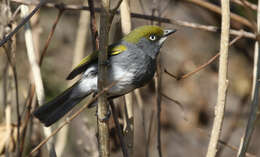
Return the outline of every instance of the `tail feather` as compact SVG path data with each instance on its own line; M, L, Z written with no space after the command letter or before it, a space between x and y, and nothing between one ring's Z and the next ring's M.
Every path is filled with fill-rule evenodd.
M61 94L49 102L45 104L40 107L33 113L35 117L37 117L41 122L45 124L45 126L50 126L61 118L67 113L77 104L86 96L74 98L70 96L72 92L74 86L75 88L75 83L72 87L66 90ZM87 93L86 97L88 95Z

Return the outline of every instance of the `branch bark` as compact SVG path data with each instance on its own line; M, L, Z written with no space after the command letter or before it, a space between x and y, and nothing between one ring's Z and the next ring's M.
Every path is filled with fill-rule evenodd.
M224 117L225 105L226 101L226 97L228 85L227 75L228 59L229 36L230 22L230 13L229 0L221 0L222 9L221 7L222 15L222 23L221 25L222 29L221 33L220 50L219 72L218 87L218 93L217 104L215 108L215 115L214 122L212 130L209 144L208 148L207 157L215 157L217 150L217 144L221 133L222 125Z
M100 39L99 44L100 46L98 58L98 90L101 91L105 88L106 84L107 70L106 64L107 60L108 42L109 38L109 31L111 23L110 6L110 0L102 0L101 5L102 6L101 10L100 25L103 27L100 27ZM109 125L108 120L104 120L107 118L109 110L107 103L106 93L103 93L98 99L97 114L98 136L99 157L109 157L110 155L109 133Z
M220 28L215 26L209 25L204 25L196 23L189 22L185 21L172 19L159 17L155 16L145 15L137 13L131 13L131 17L136 18L144 19L149 20L157 21L161 23L165 23L174 24L190 28L202 30L212 32L219 32ZM48 7L57 8L63 7L63 9L68 10L89 10L91 9L87 6L77 5L69 5L54 3L46 3L44 6ZM256 35L254 33L248 32L244 30L238 30L230 29L230 34L232 35L246 37L244 38L256 39ZM20 4L32 5L36 5L36 3L32 2L26 2L22 0L13 0L11 1ZM95 11L100 13L101 11L101 9L99 8L95 8ZM119 12L114 12L117 14L119 14Z
M253 80L251 96L251 109L249 117L247 124L246 130L244 136L241 138L240 149L237 155L239 157L244 157L248 147L252 134L254 130L256 120L258 115L257 113L259 108L258 104L259 94L259 81L260 75L259 77L260 71L260 66L259 59L260 61L259 50L259 44L260 40L258 39L255 44L254 64L253 71ZM259 37L260 23L260 1L258 1L257 18L257 31Z
M21 23L19 23L15 29L7 35L4 39L0 41L0 47L6 43L7 41L11 39L13 35L17 33L30 19L43 5L45 5L46 2L47 4L47 0L41 0L33 10L34 11L30 12L26 17L25 16Z
M198 5L211 11L216 13L221 14L223 15L220 7L217 6L213 4L206 1L200 0L186 0L184 1L190 2L194 4ZM245 18L234 13L230 13L230 17L232 21L233 20L242 24L248 27L253 28L253 26L251 22Z
M133 105L133 92L129 93L124 96L125 100L126 108L125 108L127 115L122 117L126 118L124 125L124 138L126 143L127 151L129 157L133 157L133 152L134 152L133 148L134 140L134 124ZM123 35L130 33L131 29L131 15L129 3L129 0L123 0L121 5L120 7L121 25ZM123 114L125 114L124 112Z
M31 28L29 23L26 23L25 26L25 39L27 51L27 53L29 60L33 76L35 85L38 103L40 105L42 105L44 101L45 97L42 79L39 65L36 58L35 53L33 42L32 33ZM54 142L52 139L49 143L48 141L47 147L49 154L52 157L56 157L56 153L54 147ZM29 9L29 7L24 5L21 8L21 14L24 18L28 17ZM48 137L51 133L51 128L43 127L45 137Z

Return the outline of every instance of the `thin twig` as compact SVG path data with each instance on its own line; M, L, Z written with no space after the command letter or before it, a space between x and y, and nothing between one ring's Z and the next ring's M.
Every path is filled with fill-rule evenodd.
M178 105L178 108L179 106L181 110L184 111L184 107L183 106L179 101L175 100L164 93L160 92L161 95L167 99L173 102Z
M218 143L226 147L235 152L239 151L238 150L238 148L232 145L231 145L224 141L220 139L219 138ZM198 127L195 128L199 130L198 131L204 135L208 138L210 139L210 135L204 130ZM246 156L249 157L256 157L256 155L250 153L246 153Z
M241 103L235 106L237 106L236 109L234 117L231 119L231 123L227 129L225 130L227 130L224 137L222 137L222 141L225 141L227 143L231 140L232 136L233 133L234 135L234 133L239 127L238 123L239 123L241 115L245 108L246 106L247 108L246 101L248 100L249 96L249 94L247 94L241 98L240 102ZM222 146L221 148L220 146L217 152L216 157L221 157L224 152L224 149L227 147ZM237 149L236 153L238 151Z
M15 88L15 93L16 107L17 125L17 144L16 151L17 149L17 156L21 156L21 153L19 148L20 146L20 131L21 121L19 100L19 90L17 74L16 65L15 55L16 47L16 36L12 37L10 42L7 43L7 47L4 46L4 51L7 57L7 59L11 67L11 71L12 70Z
M26 135L27 130L29 122L30 122L31 112L30 113L33 100L34 92L35 94L35 89L34 85L30 85L30 87L28 93L28 97L26 102L24 106L25 106L26 114L24 119L23 124L21 128L21 144L20 148L21 154L22 154L24 150L24 146Z
M99 49L99 45L98 34L96 22L95 13L94 1L92 0L88 0L88 2L90 10L90 26L92 38L92 46L93 52L97 51Z
M152 110L149 122L148 129L147 137L145 138L147 138L146 142L147 148L145 153L146 157L149 157L149 150L151 142L151 134L153 126L154 112L154 110Z
M215 116L212 130L207 153L206 157L215 157L217 150L217 145L221 132L222 125L224 117L225 106L227 94L228 82L227 78L228 60L228 55L229 39L230 19L230 13L229 0L221 0L222 21L221 27L222 27L221 35L220 48L219 72L218 87L218 92L217 103L215 107Z
M42 78L41 76L40 67L37 61L35 53L35 48L33 42L32 33L30 23L25 23L25 40L26 44L27 54L32 72L33 77L36 91L36 94L38 102L39 105L43 105L45 97L44 89L43 84ZM52 140L48 143L47 147L49 154L52 157L56 157L56 154L54 146L54 140ZM21 8L21 16L26 18L29 12L29 7L24 5L22 5ZM51 128L45 128L44 126L43 131L44 129L44 134L45 136L49 136L50 131L51 133Z
M21 22L21 23L18 24L16 28L5 37L0 41L0 47L4 45L7 41L11 39L13 35L17 33L24 25L25 23L29 21L32 16L48 1L46 0L40 0L40 1L36 6L31 13L26 16Z
M30 152L29 156L33 155L33 153L34 153L42 146L47 143L49 139L58 133L63 127L67 125L74 119L82 112L87 108L88 108L88 106L96 101L100 96L106 92L115 85L118 81L116 81L112 83L106 87L92 98L89 102L85 104L77 111L71 116L69 117L56 129L47 137L40 143Z
M201 65L194 70L190 72L179 77L180 76L176 76L168 71L165 67L164 69L164 72L173 78L177 80L182 80L187 78L200 71L209 65L219 57L220 53L219 51L216 55L211 58L205 63ZM238 36L232 40L229 44L229 46L231 46L240 39L242 38L242 36Z
M109 101L112 111L114 122L116 126L116 128L120 142L122 150L123 156L124 157L128 157L128 153L125 141L124 140L123 134L122 133L122 129L119 123L118 119L118 115L116 109L115 111L115 106L112 100L109 100Z
M147 144L148 137L147 136L146 126L145 123L146 125L145 117L146 113L144 107L144 103L142 98L140 89L136 89L134 92L137 102L137 104L138 104L141 115L142 126L144 137ZM145 147L146 157L149 157L149 147L146 143Z
M124 136L123 136L126 143L126 146L128 154L129 157L133 157L134 150L134 122L133 103L133 92L129 93L124 96L125 103L124 104L125 110L125 114L123 113L125 116L123 116L124 120L124 128L123 130ZM130 8L129 4L129 0L123 0L120 6L120 10L121 26L122 31L123 35L128 35L126 34L130 33L132 25L131 22Z
M161 58L158 58L157 65L157 75L155 81L156 79L155 83L156 91L156 98L157 114L157 148L159 157L162 157L162 153L161 138L161 93L160 95L161 91L161 81L162 77L161 79L162 74L161 63L159 59Z
M184 1L190 2L192 3L200 6L216 13L221 14L221 8L218 6L206 1L202 0L186 0ZM236 14L232 13L230 13L230 17L231 19L251 28L253 28L253 27L252 23L245 18Z
M251 109L245 133L241 139L240 148L240 149L237 155L239 157L244 157L248 147L252 134L254 130L255 124L257 118L259 105L258 103L259 95L259 81L258 81L260 77L259 75L260 73L260 58L259 51L260 51L259 47L260 41L258 40L255 44L254 64L253 71L253 80L251 96ZM258 1L257 20L257 33L259 33L260 31L260 1Z
M108 49L109 31L110 29L113 17L110 12L110 0L102 0L101 2L102 10L101 8L100 25L103 27L100 27L100 34L98 60L98 89L99 91L103 90L106 86L107 82L106 83L107 73L107 67L106 65L108 54L107 55ZM109 125L108 120L103 120L106 119L109 111L109 108L107 104L107 100L106 93L104 93L98 98L97 113L97 133L98 145L99 153L100 157L109 157L110 155L110 151L109 130Z
M157 21L163 23L175 24L181 26L207 31L212 32L219 32L220 30L220 28L215 26L209 25L204 25L196 23L189 22L180 20L165 18L154 16L146 15L135 13L131 13L131 17L135 18L139 18L149 20ZM46 3L45 7L58 8L62 5L65 10L87 10L91 9L87 6L77 5L69 5L53 3ZM230 29L230 34L232 35L246 37L244 38L256 39L256 35L254 33L248 32L244 30L238 30ZM15 2L21 4L34 5L36 4L32 1L30 2L26 2L22 0L12 0L12 2ZM100 8L95 8L95 11L99 13L101 12ZM119 14L119 12L116 12L116 14Z
M113 13L111 14L116 14L117 10L120 6L123 1L124 0L119 0L114 8L109 11Z
M257 10L257 5L254 4L248 1L245 1L246 5L249 7L253 10ZM231 0L231 2L233 2L239 5L244 6L244 4L239 0Z
M63 9L59 9L59 12L52 26L52 28L49 34L44 47L40 57L39 65L41 66L45 55L47 51L47 49L49 45L55 31L57 25L61 17L64 10Z

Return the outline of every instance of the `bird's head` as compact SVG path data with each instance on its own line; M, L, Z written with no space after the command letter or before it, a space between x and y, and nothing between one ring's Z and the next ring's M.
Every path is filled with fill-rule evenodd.
M129 43L134 44L136 45L147 53L149 53L150 56L154 58L156 57L160 49L167 37L177 31L174 29L165 29L165 30L158 26L148 25L144 26L142 26L137 28L132 31L127 35L123 38L123 40Z

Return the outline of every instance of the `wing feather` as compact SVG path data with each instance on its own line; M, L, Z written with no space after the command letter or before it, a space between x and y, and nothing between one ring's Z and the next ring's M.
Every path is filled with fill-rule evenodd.
M70 73L66 79L68 80L72 80L74 78L79 74L83 72L87 69L90 64L96 61L97 61L98 57L98 51L94 52L90 54L84 58L82 60ZM109 51L109 55L108 57L115 55L117 55L121 53L127 49L126 46L117 44L115 45L113 45L109 46L108 51Z

